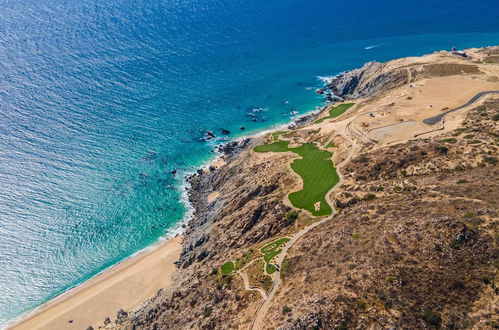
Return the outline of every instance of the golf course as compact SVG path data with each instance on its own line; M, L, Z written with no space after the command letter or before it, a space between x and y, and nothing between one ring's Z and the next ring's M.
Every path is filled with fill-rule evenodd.
M321 123L326 120L329 119L335 118L339 116L345 112L355 104L353 103L346 103L331 108L329 111L329 115L319 119L314 123Z
M330 206L326 201L326 193L340 180L337 173L331 158L333 153L321 149L313 143L307 143L295 148L289 148L289 141L284 141L280 140L275 142L258 146L254 148L254 152L293 152L300 156L300 159L295 159L291 164L291 168L303 179L303 187L301 190L291 193L288 197L293 206L309 211L313 216L326 216L331 214L332 210Z

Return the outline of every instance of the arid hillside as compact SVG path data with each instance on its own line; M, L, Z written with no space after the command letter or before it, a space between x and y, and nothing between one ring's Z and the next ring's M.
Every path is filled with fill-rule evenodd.
M486 329L499 327L498 229L499 171L499 51L498 47L468 50L464 53L440 52L418 58L407 58L384 63L373 63L330 80L330 92L343 100L282 130L230 143L222 148L224 153L221 160L191 177L190 198L196 213L185 229L182 252L173 286L161 290L136 311L121 311L106 324L92 326L121 329L276 329L454 328Z

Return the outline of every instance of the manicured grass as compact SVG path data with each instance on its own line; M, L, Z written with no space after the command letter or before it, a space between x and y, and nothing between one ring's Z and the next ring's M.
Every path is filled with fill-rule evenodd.
M231 273L234 269L234 263L230 261L225 263L224 263L221 268L221 273L225 275L227 275Z
M278 140L280 135L283 135L289 132L285 131L277 131L272 133L272 139L273 141L277 141Z
M355 104L356 103L345 103L332 108L329 111L329 115L325 117L319 119L314 123L321 123L326 120L328 119L335 118L341 115L342 114Z
M336 146L332 141L330 142L326 145L326 148L335 148Z
M268 144L264 144L256 147L254 149L255 152L281 152L290 151L292 150L288 148L288 146L290 142L288 141L279 141L272 143Z
M281 245L285 244L286 243L291 239L287 238L281 238L277 240L269 243L264 246L259 250L263 254L263 258L266 264L266 271L268 274L272 274L276 271L276 267L274 265L270 264L270 261L276 256L282 252Z
M307 210L315 216L324 216L332 214L332 210L325 198L326 194L335 184L339 182L339 177L332 161L331 162L332 153L318 148L315 144L311 143L304 144L299 147L293 148L288 147L289 141L279 141L255 147L255 152L280 152L291 151L296 153L303 158L297 159L291 163L291 168L303 179L303 189L299 191L289 194L289 200L295 207ZM316 211L314 203L321 202L319 207Z
M332 153L319 149L315 144L310 143L291 149L303 158L294 160L291 164L292 169L303 179L303 189L299 191L289 194L289 200L295 207L307 210L314 216L326 216L331 214L332 210L325 198L327 193L335 184L339 182L339 177L332 161L331 162ZM314 204L320 201L320 207L316 210Z

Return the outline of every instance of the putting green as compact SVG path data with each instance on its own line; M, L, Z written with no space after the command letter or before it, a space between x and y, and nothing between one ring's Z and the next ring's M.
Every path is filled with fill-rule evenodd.
M234 263L229 261L229 262L224 263L221 268L221 273L225 275L227 275L231 273L234 269Z
M266 271L268 274L272 274L276 271L276 267L272 264L270 264L270 261L276 256L282 252L281 246L286 243L291 239L287 238L281 238L277 240L272 242L271 242L260 248L260 253L264 254L263 255L263 258L266 264Z
M342 114L355 104L356 103L345 103L332 108L329 111L329 115L325 117L319 119L314 123L321 123L326 120L328 119L335 118L341 115Z
M289 200L295 207L307 210L314 216L326 216L331 214L332 210L330 206L326 201L325 197L327 193L335 184L339 182L339 177L332 161L331 162L332 153L321 149L312 143L307 143L295 148L288 148L290 141L279 141L255 147L255 152L282 152L291 151L301 156L303 158L294 160L291 164L291 168L303 179L303 189L299 191L289 194Z

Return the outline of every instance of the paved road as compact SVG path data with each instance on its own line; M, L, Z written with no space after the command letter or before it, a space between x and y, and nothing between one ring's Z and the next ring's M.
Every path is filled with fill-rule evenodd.
M423 123L430 125L433 125L439 122L443 117L449 113L459 110L468 106L474 103L478 100L485 95L490 94L494 94L499 93L499 90L490 90L492 91L487 91L481 92L472 97L471 99L464 104L458 107L452 109L440 114L423 120Z

